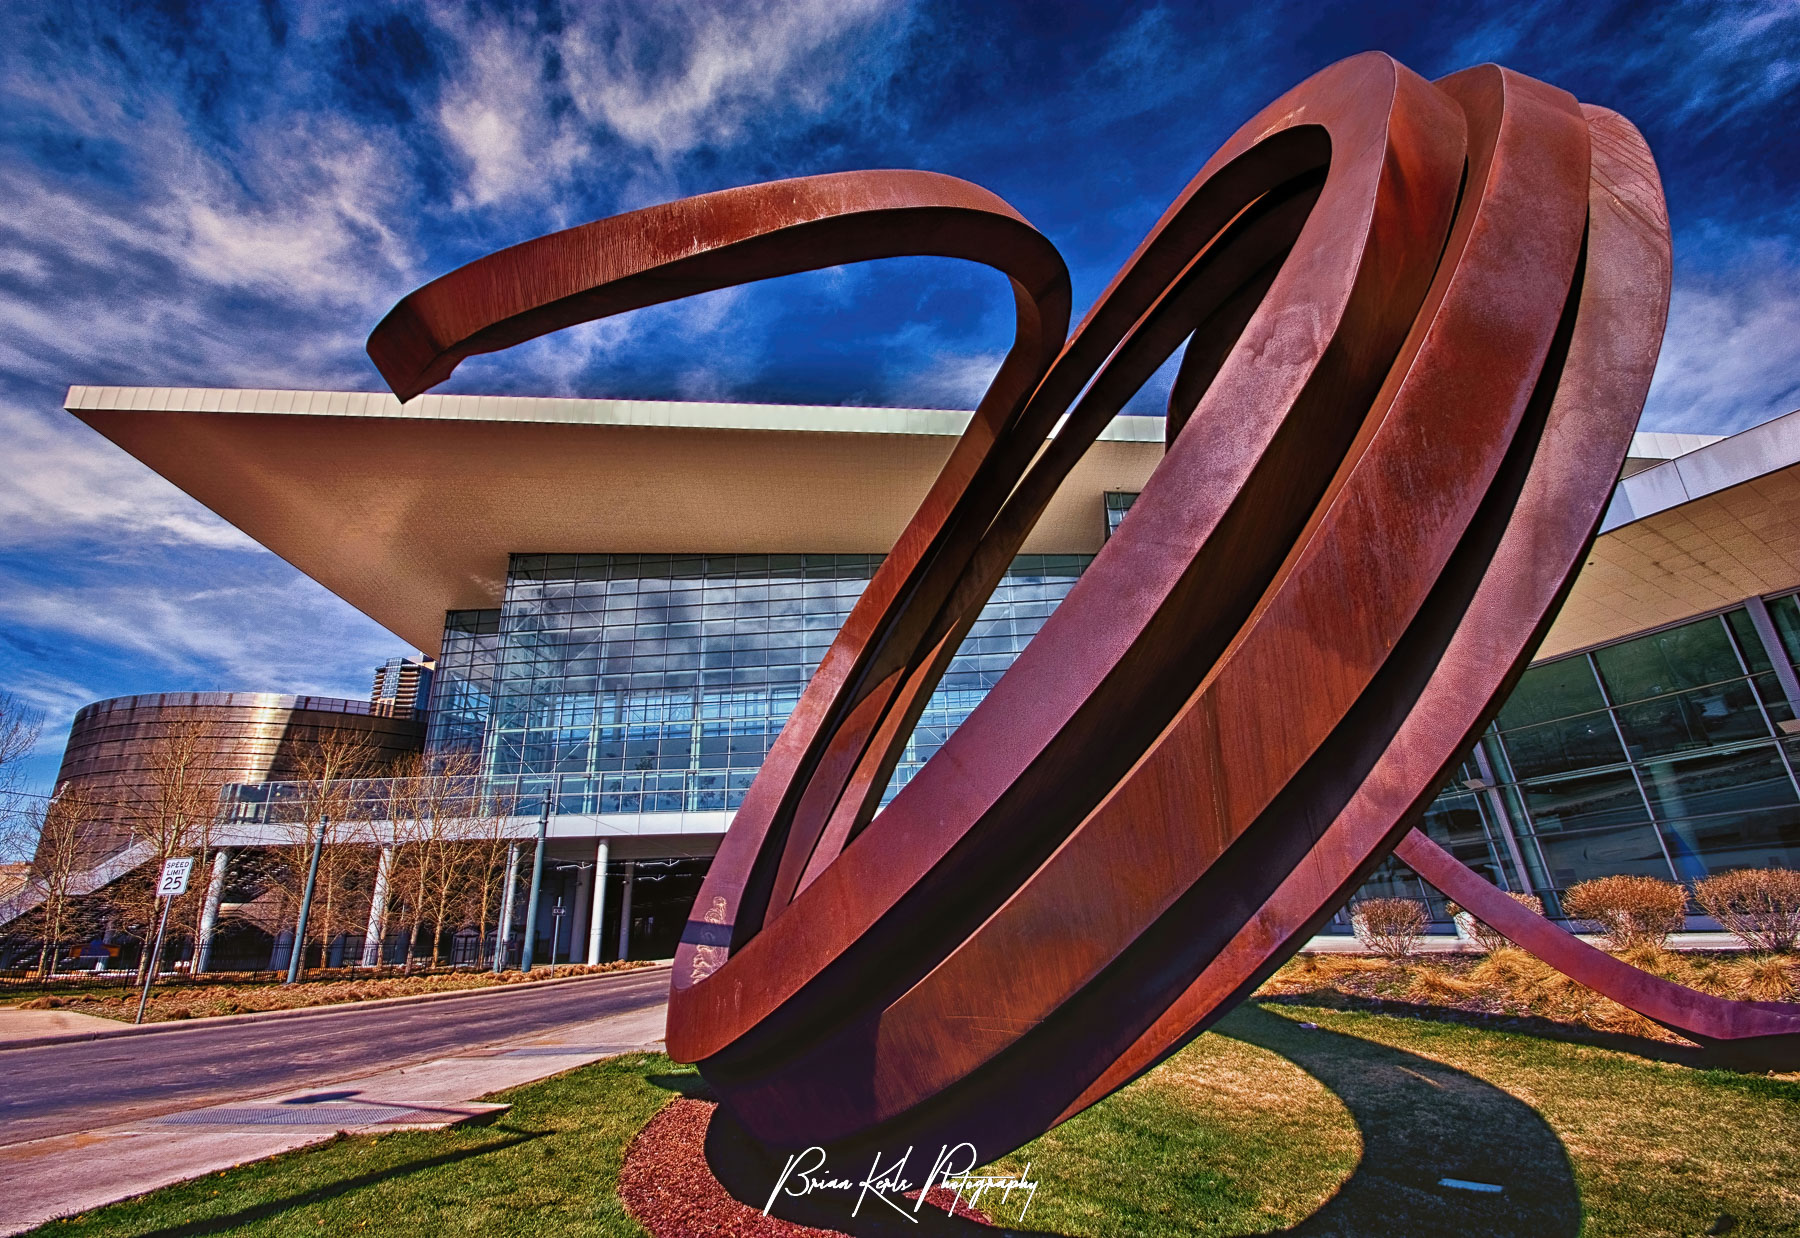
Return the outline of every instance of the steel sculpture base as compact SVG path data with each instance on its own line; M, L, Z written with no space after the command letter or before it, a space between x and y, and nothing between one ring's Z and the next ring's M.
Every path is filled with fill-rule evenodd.
M695 1063L739 1124L769 1149L977 1145L985 1159L1015 1148L1131 1080L1226 1013L1299 948L1389 853L1546 961L1687 1036L1784 1065L1799 1061L1800 1012L1700 996L1593 951L1522 909L1409 829L1526 667L1586 556L1642 408L1666 319L1670 266L1667 215L1650 151L1627 120L1495 65L1429 82L1373 52L1324 69L1255 116L1199 171L1068 338L1069 275L1051 244L991 193L921 171L839 174L730 190L598 221L484 257L408 295L373 332L368 351L402 399L444 380L460 360L591 319L726 286L849 262L905 255L965 257L1006 273L1015 295L1016 340L948 464L845 623L756 779L716 857L676 955L669 1020L670 1053ZM1057 487L1119 409L1179 349L1164 458L1118 531L1000 682L879 817L879 797L931 690Z

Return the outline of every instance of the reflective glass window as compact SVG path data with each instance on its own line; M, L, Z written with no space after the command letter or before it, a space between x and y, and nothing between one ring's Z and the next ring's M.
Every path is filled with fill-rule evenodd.
M1105 492L1104 497L1104 512L1106 524L1106 536L1108 540L1116 532L1125 515L1130 509L1139 495L1134 492Z
M1556 892L1560 892L1579 881L1603 874L1624 874L1647 875L1663 880L1671 879L1672 871L1655 831L1649 824L1540 835L1530 842L1539 849Z
M1427 809L1420 824L1431 837L1465 864L1488 880L1504 887L1509 883L1503 874L1499 851L1489 831L1485 815L1478 796L1458 788L1445 790Z
M1731 629L1740 653L1751 672L1756 673L1773 669L1766 650L1747 611L1741 607L1727 613L1725 619Z
M1744 676L1722 620L1716 616L1596 650L1593 656L1615 705Z
M449 614L432 743L486 744L491 777L506 779L559 775L565 787L596 785L592 794L564 789L562 800L620 812L734 808L842 622L882 560L874 555L709 556L516 556L500 610ZM928 724L907 748L901 778L930 756L1004 670L1085 568L1086 556L1027 556L1013 565L927 710ZM602 776L626 772L657 778L655 786L598 786ZM1020 600L1037 609L1027 617L1016 616Z
M1766 604L1780 640L1791 663L1800 665L1800 601L1794 594L1767 600Z
M1770 731L1757 702L1754 687L1746 680L1735 680L1688 692L1677 693L1619 707L1616 713L1632 759L1769 737Z
M1526 671L1499 714L1497 725L1504 731L1602 709L1605 703L1586 659L1578 656L1534 666Z
M1779 867L1800 869L1800 807L1786 806L1675 820L1661 823L1665 840L1684 879L1693 880L1714 873L1742 867Z
M1602 711L1537 724L1501 733L1501 741L1515 776L1523 779L1622 762L1625 758L1611 715Z
M1793 782L1774 743L1734 751L1642 764L1641 771L1645 791L1659 819L1673 819L1779 806L1800 804Z
M1542 833L1612 827L1648 819L1644 799L1629 768L1520 785L1526 808L1536 832Z

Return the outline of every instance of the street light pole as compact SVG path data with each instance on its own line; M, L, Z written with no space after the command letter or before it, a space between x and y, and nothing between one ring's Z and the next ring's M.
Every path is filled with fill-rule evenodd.
M547 831L551 809L550 793L547 789L539 820L525 925L523 930L521 972L527 974L532 970L535 938L535 927L538 911L541 879L544 861Z
M290 985L297 982L302 962L306 930L325 838L329 823L329 814L322 811L313 843L308 871L290 955L288 971L285 983Z

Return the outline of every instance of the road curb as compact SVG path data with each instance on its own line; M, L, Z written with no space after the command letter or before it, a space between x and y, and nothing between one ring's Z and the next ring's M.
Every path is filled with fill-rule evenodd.
M189 1032L245 1023L314 1016L329 1016L349 1011L500 994L524 990L534 992L554 987L608 980L631 975L651 975L671 969L672 961L658 961L645 967L541 981L525 981L466 989L334 1003L286 1009L168 1021L41 1036L0 1043L0 1052L121 1037Z

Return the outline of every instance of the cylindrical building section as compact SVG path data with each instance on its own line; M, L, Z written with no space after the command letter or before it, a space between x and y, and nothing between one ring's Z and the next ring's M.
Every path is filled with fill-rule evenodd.
M190 744L196 753L187 763L206 783L258 782L304 776L308 759L327 735L349 735L364 744L373 763L380 765L423 747L424 716L383 716L365 701L267 693L162 693L115 698L86 705L75 716L57 783L84 790L94 812L92 862L124 849L131 842L133 817L157 802L158 761L167 762L171 743Z

